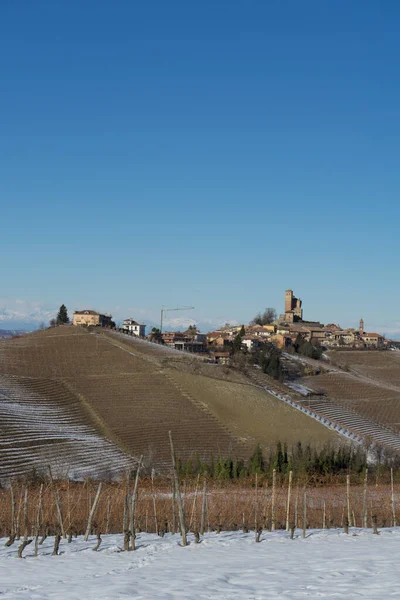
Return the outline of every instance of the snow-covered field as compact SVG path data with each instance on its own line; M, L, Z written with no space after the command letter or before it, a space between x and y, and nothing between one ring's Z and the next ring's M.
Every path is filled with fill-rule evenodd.
M185 548L179 546L179 535L167 535L163 538L150 534L139 534L137 538L138 550L134 552L120 552L122 535L106 535L98 553L91 551L95 543L95 537L86 543L80 538L69 543L62 541L59 556L51 557L53 538L48 538L40 548L40 556L33 558L33 543L24 550L25 559L17 559L17 542L9 548L4 547L5 540L0 540L0 597L6 599L175 599L238 599L242 600L318 598L341 599L364 598L375 599L400 598L400 577L398 570L400 547L400 528L381 530L380 535L356 529L347 535L336 530L308 532L306 539L299 536L292 542L286 532L264 533L260 544L254 542L254 533L231 532L206 534L200 544L191 543Z

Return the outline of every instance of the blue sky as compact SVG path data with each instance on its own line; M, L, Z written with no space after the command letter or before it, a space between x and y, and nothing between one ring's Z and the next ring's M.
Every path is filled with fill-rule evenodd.
M400 333L399 303L400 79L400 4L396 2L266 0L136 1L3 1L0 5L0 254L0 314L45 314L64 302L70 310L88 307L154 322L162 305L194 305L197 309L186 315L206 328L227 320L243 322L268 305L282 311L284 290L290 286L304 301L305 317L352 327L363 316L367 329Z

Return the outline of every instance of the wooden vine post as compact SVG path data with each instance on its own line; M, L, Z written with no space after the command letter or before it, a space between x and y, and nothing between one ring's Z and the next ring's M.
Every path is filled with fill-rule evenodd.
M203 491L202 506L201 515L200 532L203 536L205 529L206 507L206 500L207 496L206 487L206 477L204 474Z
M346 479L346 489L347 509L347 514L348 526L352 525L351 515L350 500L350 476L351 475L347 474Z
M393 468L391 468L391 497L392 517L392 527L396 527L397 522L396 521L395 500L394 489L393 470Z
M92 521L99 501L102 487L102 483L100 481L97 491L93 504L91 508L88 520L86 531L84 538L84 541L87 541L89 537L91 531L92 525Z
M176 464L176 460L171 430L169 431L169 435L171 451L172 467L173 471L175 492L178 505L179 523L181 532L182 540L182 545L185 546L187 545L187 541L185 519L181 495L180 491L179 476L178 470Z
M28 539L29 530L28 532L28 487L25 487L24 498L24 541Z
M363 500L363 521L362 525L364 529L368 527L368 506L367 502L368 498L368 490L367 486L368 482L368 466L365 471L364 483Z
M39 537L40 527L40 521L42 505L43 484L41 484L39 494L36 522L35 538L34 555L35 557L38 556Z
M195 514L196 506L198 491L199 482L200 478L200 472L197 477L195 489L193 502L190 520L189 525L189 530L192 530L192 525L196 530L196 516Z
M129 519L129 507L130 485L130 470L128 470L126 474L126 491L124 496L123 513L123 523L124 545L124 550L127 551L129 550L129 545L130 535L128 517Z
M154 488L154 482L155 472L154 467L151 472L151 479L152 497L153 511L155 527L155 532L158 536L159 533L156 504L156 496Z
M54 497L56 508L58 519L62 537L65 539L66 537L62 516L58 494L54 484L54 481L52 475L51 468L49 465L48 469L49 469L50 484Z
M275 531L275 504L276 484L276 469L273 469L272 482L272 486L271 507L271 531Z
M290 517L290 504L291 498L292 480L293 472L291 471L289 472L288 491L287 499L286 518L286 531L289 531L290 525L289 521Z
M133 493L131 497L130 510L130 523L129 527L131 534L131 549L135 551L135 509L137 501L138 485L139 481L139 477L140 471L142 464L143 455L141 455L137 468L135 479L134 488Z
M10 539L14 539L16 534L15 519L15 496L14 491L13 484L12 481L10 485L11 505L11 522Z
M258 527L258 475L256 472L255 477L255 511L254 515L255 523L256 541L257 541Z

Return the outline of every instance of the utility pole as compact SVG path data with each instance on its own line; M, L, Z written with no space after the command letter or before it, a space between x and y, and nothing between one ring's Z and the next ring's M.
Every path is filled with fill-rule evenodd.
M161 310L160 329L160 333L162 333L163 327L163 323L164 313L166 312L177 311L188 310L192 310L196 307L190 306L188 307L166 308L163 307Z

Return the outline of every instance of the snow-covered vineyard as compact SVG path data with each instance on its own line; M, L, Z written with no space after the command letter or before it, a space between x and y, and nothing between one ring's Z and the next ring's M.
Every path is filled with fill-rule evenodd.
M53 382L49 380L24 380L22 385L22 378L14 377L7 377L0 375L0 418L1 428L0 451L0 481L10 476L17 477L35 469L41 472L51 462L55 475L64 476L67 472L71 478L82 478L89 475L103 477L112 472L117 475L132 464L132 459L121 451L113 442L105 438L82 417L82 408L79 403L60 382ZM58 401L48 399L44 394L49 395L49 387Z
M286 532L264 533L259 544L255 542L254 531L247 534L239 532L207 533L198 545L190 535L188 547L181 547L179 535L167 534L163 537L144 533L137 536L137 551L122 553L123 535L104 536L99 551L92 552L97 539L93 536L86 542L81 538L61 542L59 556L52 556L53 538L47 538L34 558L32 544L24 550L25 559L17 559L17 543L10 547L4 547L5 540L0 540L0 596L6 600L47 599L164 599L252 600L275 599L321 598L340 599L367 598L376 600L399 597L398 557L400 550L400 528L388 528L375 535L369 530L353 529L348 535L338 530L311 530L303 540L300 530L292 541Z

